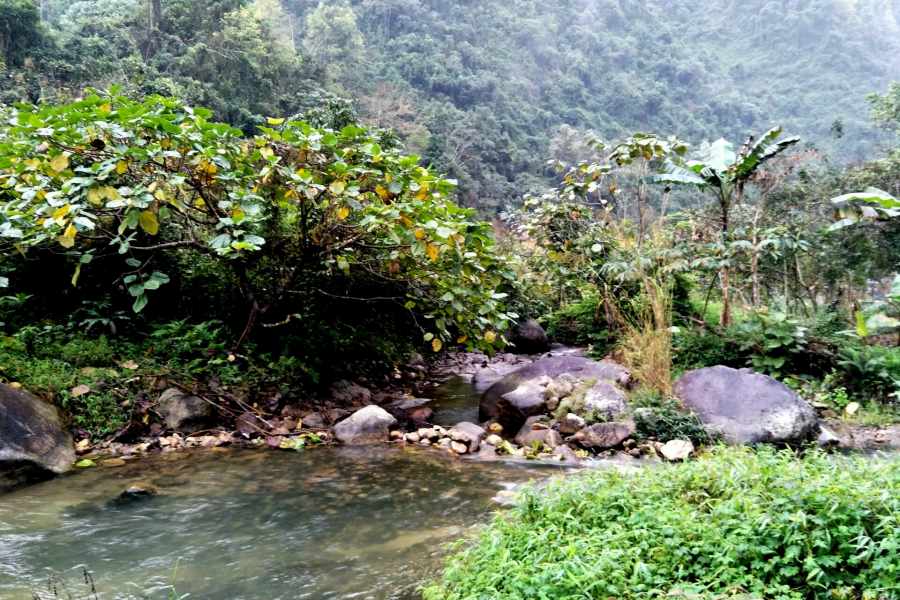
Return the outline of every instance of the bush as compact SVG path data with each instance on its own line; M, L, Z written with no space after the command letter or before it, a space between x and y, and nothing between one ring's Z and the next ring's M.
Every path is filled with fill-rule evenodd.
M863 599L895 600L900 598L900 535L896 516L900 510L900 462L827 455L816 450L799 460L789 451L719 447L697 461L626 474L612 468L558 481L539 491L529 490L520 495L521 504L509 513L497 516L477 540L450 560L441 580L425 587L426 600L523 599L647 599L698 593L700 598L743 596L768 600Z

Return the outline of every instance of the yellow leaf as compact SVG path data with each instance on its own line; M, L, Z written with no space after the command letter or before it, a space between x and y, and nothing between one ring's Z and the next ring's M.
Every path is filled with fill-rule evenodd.
M18 382L13 382L9 384L9 388L10 387L17 389L22 388L22 384Z
M110 200L116 200L121 198L116 188L107 185L104 189L106 197Z
M382 200L386 201L390 198L390 194L384 186L380 184L376 186L376 192L382 199Z
M417 194L416 197L417 200L424 200L427 198L428 194L427 189L423 187Z
M53 220L58 220L67 215L70 209L70 205L66 204L65 206L59 208L54 212L52 216Z
M158 221L156 216L153 212L146 210L141 212L139 219L139 226L150 235L156 235L158 230Z
M432 261L436 261L438 257L439 251L438 247L436 245L428 244L426 247L426 251L428 255Z
M489 331L485 333L484 338L487 343L491 344L495 341L497 336L496 336L495 332L491 331Z
M338 219L341 220L345 219L349 214L349 208L345 206L339 209L338 214Z
M148 187L148 191L149 193L153 193L157 188L158 186L158 182L153 182Z
M100 205L105 194L105 188L94 188L88 191L87 197L90 202L95 205Z
M408 228L411 228L413 224L412 221L405 216L401 214L401 220L404 225Z
M68 157L64 154L60 154L54 157L50 163L52 170L58 173L62 172L69 166L69 162Z
M90 392L90 387L84 384L75 387L70 390L71 395L75 397L81 396Z
M59 244L66 248L71 248L75 242L75 238L73 237L63 235L58 237Z
M282 124L285 120L284 118L267 118L268 124L274 125L278 125Z
M139 366L137 362L133 360L127 360L120 364L121 367L131 370L135 370L139 368Z
M414 234L416 239L420 240L425 239L426 235L423 229L420 228L415 230Z
M25 254L23 249L18 243L14 243L13 245L16 250L24 257L25 257Z
M617 185L613 184L614 185L610 185L609 191L611 192L609 193L615 193L617 189Z
M109 103L105 103L98 107L99 111L104 112L110 112L111 108L111 107Z
M440 339L435 338L432 343L432 347L435 353L440 351L442 347L442 343Z
M64 233L64 236L75 238L77 234L77 230L74 226L70 224L66 229Z
M457 344L461 344L465 342L467 340L468 336L466 335L461 335L457 340Z
M117 174L124 174L128 169L128 163L123 160L118 162L116 166L116 170Z
M338 195L342 194L345 189L346 185L343 181L335 181L330 184L329 189L334 195Z
M460 234L453 234L452 237L457 243L457 244L462 245L465 243L465 237Z
M579 218L580 216L580 212L576 211L572 211L572 213L571 213L574 218Z

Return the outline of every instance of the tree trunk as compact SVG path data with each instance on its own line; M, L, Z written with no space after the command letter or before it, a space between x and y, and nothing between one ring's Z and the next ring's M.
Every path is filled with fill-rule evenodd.
M729 266L723 266L720 271L720 280L723 299L722 306L722 310L720 318L720 326L724 328L730 326L732 323L730 301L730 291L729 270Z
M758 270L758 266L760 251L758 235L758 224L763 214L766 200L765 194L761 194L758 201L752 225L752 237L751 264L750 268L752 291L752 304L754 309L758 309L762 307Z
M260 313L260 307L249 283L246 266L241 260L235 260L232 264L241 291L250 308L250 312L247 323L241 335L235 343L231 352L237 352L244 344L255 329Z

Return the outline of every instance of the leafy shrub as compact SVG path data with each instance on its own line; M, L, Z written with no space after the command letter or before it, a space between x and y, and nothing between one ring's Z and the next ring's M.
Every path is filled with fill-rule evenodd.
M697 592L697 598L726 597L749 591L744 597L771 600L819 600L842 598L892 600L900 599L900 530L895 519L900 509L900 462L830 456L815 450L800 460L788 451L719 447L699 460L626 474L612 468L558 481L543 489L524 491L518 508L496 517L479 538L451 558L441 580L425 587L425 600L526 599L649 599Z
M566 345L581 346L591 346L592 354L603 356L611 350L618 338L617 333L609 328L606 323L601 299L598 294L593 293L583 297L576 302L560 310L553 312L547 319L545 325L549 336L558 342Z
M739 346L719 336L713 334L703 329L697 330L683 330L676 334L673 343L673 371L684 372L716 365L738 366L740 362Z
M21 339L7 338L0 342L0 374L6 383L19 383L26 389L59 405L67 415L72 426L83 429L93 436L101 436L109 433L126 423L127 414L119 405L121 400L109 389L96 389L99 379L113 384L122 374L111 368L112 352L105 339L91 340L79 336L60 344L47 335L29 352ZM84 384L93 390L90 394L74 395L71 389Z
M887 401L888 396L893 396L900 388L900 348L890 348L874 345L873 346L847 347L841 349L838 364L845 375L845 380L848 387L853 393L864 397Z
M650 403L643 407L638 407L633 403L634 410L633 417L637 426L637 436L644 439L652 438L661 442L688 439L696 445L703 445L713 443L716 438L704 427L695 414L684 409L679 401L673 398L667 398L651 405Z

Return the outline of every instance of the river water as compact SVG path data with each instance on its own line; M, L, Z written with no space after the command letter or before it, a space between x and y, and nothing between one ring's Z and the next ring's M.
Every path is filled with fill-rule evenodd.
M211 450L158 455L115 467L92 467L0 497L0 600L31 600L33 590L42 598L54 597L45 591L48 576L61 573L76 598L88 598L81 573L82 565L92 572L100 598L166 598L177 566L176 589L192 598L265 600L354 598L397 599L415 598L417 583L435 576L443 561L445 543L475 533L496 509L490 499L500 490L561 472L553 467L500 461L484 462L448 458L430 450L386 445L365 447L320 447L297 452L272 450ZM117 496L134 481L155 485L158 495L121 501Z

